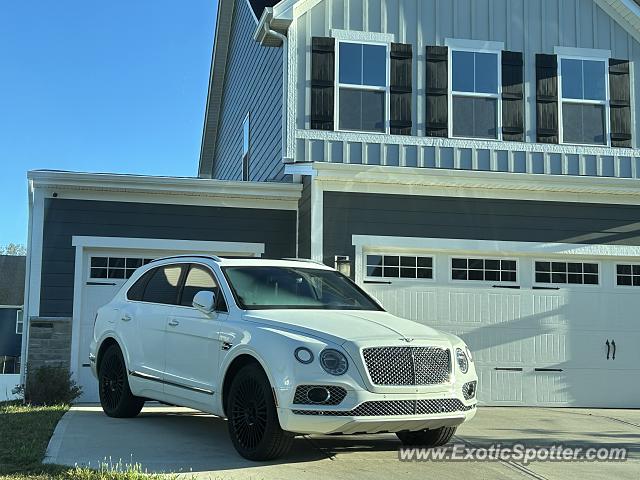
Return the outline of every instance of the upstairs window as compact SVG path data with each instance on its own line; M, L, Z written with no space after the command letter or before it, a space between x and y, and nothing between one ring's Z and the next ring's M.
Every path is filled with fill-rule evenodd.
M338 124L340 130L386 133L386 120L388 84L388 57L387 46L382 44L367 44L347 42L340 42L338 54Z
M250 141L250 115L251 114L247 113L242 126L243 141L242 146L242 181L249 181L249 163Z
M561 104L562 132L561 143L607 145L607 104L608 100L607 87L607 63L603 60L591 60L572 58L561 58L559 63L560 67Z
M498 139L499 131L499 68L499 52L483 52L451 49L452 119L452 136L457 137Z
M17 312L15 333L19 335L23 333L24 326L23 315L23 310L21 309L17 311Z

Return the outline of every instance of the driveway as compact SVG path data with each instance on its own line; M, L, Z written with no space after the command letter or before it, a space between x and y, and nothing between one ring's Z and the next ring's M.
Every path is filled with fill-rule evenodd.
M456 479L464 478L521 479L640 479L640 410L608 410L481 407L473 420L458 430L455 440L472 447L487 447L496 443L506 444L520 442L530 446L549 446L556 443L577 447L625 447L629 449L629 458L626 462L574 463L536 462L525 465L508 461L447 461L407 463L398 461L399 443L394 435L360 436L309 436L296 439L291 454L284 459L267 463L252 463L238 456L229 441L224 420L187 409L151 405L138 418L125 420L107 418L97 406L75 406L63 417L50 442L45 462L67 465L97 465L106 459L111 462L138 463L150 472L192 472L186 478L237 479L264 479L337 478L344 480L367 478L395 479L399 477L420 480L427 478Z

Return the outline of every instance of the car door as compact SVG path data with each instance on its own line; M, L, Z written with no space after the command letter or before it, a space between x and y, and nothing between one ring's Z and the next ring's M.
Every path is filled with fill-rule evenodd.
M166 392L198 401L205 401L206 396L213 395L217 379L219 355L221 348L219 340L219 325L226 317L226 307L220 295L219 284L210 268L200 264L192 264L186 274L178 306L174 309L167 322L166 353ZM218 300L216 310L211 314L206 314L192 307L193 297L200 291L212 291Z
M128 339L128 347L130 358L130 369L137 375L156 382L160 391L165 378L166 325L170 315L177 304L180 282L185 265L173 264L161 266L147 273L141 280L146 283L139 286L137 292L133 287L128 295L140 301L130 301L128 307L121 312L123 321L127 324L131 324L136 335L130 335Z

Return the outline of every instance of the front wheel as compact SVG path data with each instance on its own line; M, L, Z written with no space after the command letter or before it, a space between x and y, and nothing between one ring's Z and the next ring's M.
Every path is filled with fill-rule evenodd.
M412 446L435 447L444 445L449 442L453 435L455 434L457 427L440 427L440 428L429 430L397 432L396 435L405 446Z
M137 416L140 412L144 405L145 399L133 395L130 389L125 362L120 348L116 345L111 345L104 353L101 358L98 370L99 394L101 405L105 414L111 417L120 418L129 418Z
M229 398L227 410L229 433L234 446L241 456L250 460L261 461L274 459L285 455L289 450L293 441L293 437L281 429L271 388L267 376L259 365L251 364L242 368L234 378L229 391Z

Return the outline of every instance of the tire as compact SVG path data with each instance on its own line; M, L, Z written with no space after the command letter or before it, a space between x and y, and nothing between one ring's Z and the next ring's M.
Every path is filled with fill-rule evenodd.
M256 364L251 364L242 368L231 382L227 406L228 428L230 437L234 446L240 455L249 460L258 461L271 460L286 455L293 443L293 436L281 429L278 418L277 411L270 384L266 375L260 366Z
M435 447L444 445L449 442L453 435L455 434L457 427L442 427L432 430L410 431L397 432L396 434L404 446L412 446Z
M124 359L120 348L116 345L111 345L103 354L99 365L98 374L100 403L105 414L110 417L119 418L131 418L137 416L140 412L144 405L145 399L133 395L129 387L128 376Z

